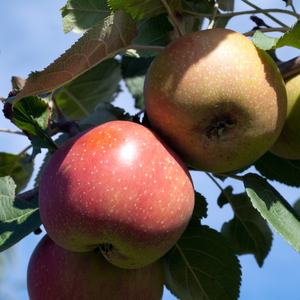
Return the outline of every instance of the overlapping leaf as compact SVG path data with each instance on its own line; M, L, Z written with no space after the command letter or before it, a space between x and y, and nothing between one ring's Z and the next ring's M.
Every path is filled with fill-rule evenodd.
M200 299L207 300L214 300L218 299L227 300L231 300L238 299L241 279L240 265L237 258L234 254L227 241L220 233L206 226L196 226L194 227L189 227L175 245L162 259L162 263L165 276L165 283L168 289L177 297L182 300L196 300Z
M133 44L139 45L150 46L160 46L164 47L168 44L167 33L173 30L173 27L169 21L168 22L167 14L161 14L155 17L141 20L137 23L137 27L139 32L138 36L134 39ZM156 56L158 53L158 51L148 50L137 50L137 53L142 57Z
M48 122L51 114L50 109L48 105L45 101L40 98L36 96L30 96L24 98L15 105L13 110L9 102L5 103L4 111L7 118L8 118L26 134L32 143L33 146L41 148L56 148L50 136L48 128Z
M113 106L112 104L103 102L104 103L99 103L96 107L94 112L87 117L79 121L78 124L80 131L82 131L91 127L103 124L107 122L118 120L129 120L131 116L131 115L125 112L124 109L117 107Z
M144 1L138 0L108 0L109 6L115 11L120 10L120 9L124 10L131 15L134 20L138 20L146 18L150 18L158 15L162 13L166 12L166 10L162 2L159 0ZM169 0L164 1L168 4L169 4L174 1L170 0Z
M220 2L220 6L219 6L221 10L226 11L233 11L234 9L234 0L223 0Z
M290 186L300 187L300 160L289 160L281 158L268 152L265 154L255 162L255 167L260 173L262 175L266 177L271 180L275 180Z
M0 178L0 252L4 251L18 242L23 238L33 231L37 229L41 224L40 215L39 217L38 201L37 197L36 197L30 201L19 199L15 197L15 184L12 178L8 176Z
M80 119L87 116L93 112L97 104L104 102L112 102L120 90L119 83L122 78L120 63L115 59L107 59L82 75L68 83L55 95L56 100L58 105L65 115L72 119Z
M300 217L288 202L263 178L258 175L249 173L243 176L243 179L247 194L249 197L253 205L267 221L272 226L274 230L284 238L286 242L290 244L296 251L300 252Z
M299 19L290 30L287 31L282 37L278 38L274 37L270 37L266 35L259 31L256 31L256 32L253 37L253 43L259 48L263 50L267 50L280 48L284 46L288 46L300 49L300 19Z
M90 1L82 0L68 0L67 4L61 9L63 18L63 28L65 33L71 32L72 28L75 33L80 33L86 30L91 28L99 23L108 16L111 12L106 0L88 0Z
M128 88L135 100L135 107L142 109L144 108L144 103L143 92L145 76L148 69L153 59L152 57L144 58L137 58L133 57L123 56L121 64L122 71L122 75Z
M230 203L234 212L234 218L228 222L224 223L221 231L223 235L231 241L237 254L241 255L246 254L254 254L255 257L259 266L263 265L264 260L270 251L272 242L272 233L267 223L253 206L246 193L232 195L232 187L227 187L220 196L217 203L222 207L225 203Z
M200 220L207 217L207 202L204 196L203 196L199 193L195 191L195 204L193 213L191 221L199 223L199 219Z
M33 172L33 162L29 163L26 163L26 161L29 157L29 155L25 153L18 155L17 155L10 153L5 153L1 152L0 155L0 177L9 176L13 177L14 180L17 186L16 188L16 192L20 192L21 190L25 188L29 181Z
M113 56L125 50L132 42L138 34L135 23L130 16L123 11L118 11L88 31L64 54L42 72L31 73L27 79L25 87L16 97L14 104L22 98L31 95L37 95L51 91L71 81L98 64L104 60Z
M199 0L190 0L186 3L189 3L190 5L187 9L183 3L185 10L189 11L191 8L190 6L192 6L194 11L198 13L204 14L208 14L209 19L211 14L212 16L214 9L215 1L205 0L197 1ZM217 17L214 21L214 26L212 27L219 28L224 28L227 24L230 19L230 17L222 17L224 18ZM220 8L223 10L231 10L233 5L232 0L229 0L224 2L224 1L220 2L221 6ZM203 19L203 17L200 17L199 19L202 25ZM217 12L220 13L220 11Z

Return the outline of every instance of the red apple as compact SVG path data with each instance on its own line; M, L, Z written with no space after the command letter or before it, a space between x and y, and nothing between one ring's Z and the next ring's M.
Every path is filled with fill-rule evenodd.
M163 277L161 267L159 263L155 262L145 267L137 269L127 269L119 268L111 264L105 259L101 253L89 252L82 253L74 252L62 248L56 244L46 235L45 235L35 249L29 262L27 274L27 282L28 292L30 300L96 300L100 299L117 300L161 300L163 292Z
M120 121L112 121L84 132L72 138L63 144L53 155L47 165L41 178L39 194L39 203L41 219L48 234L57 244L66 249L79 252L90 251L99 248L107 260L119 267L128 268L138 268L149 264L157 260L169 250L179 238L185 229L191 217L194 205L194 190L190 175L187 168L182 161L155 133L143 126L132 122Z
M192 33L182 36L168 45L159 53L150 66L147 73L144 88L144 98L146 111L150 122L154 130L188 163L198 169L210 172L226 172L241 168L251 163L260 157L274 144L282 129L286 115L287 103L285 86L281 75L276 65L267 53L255 47L251 40L239 33L223 28L217 28Z

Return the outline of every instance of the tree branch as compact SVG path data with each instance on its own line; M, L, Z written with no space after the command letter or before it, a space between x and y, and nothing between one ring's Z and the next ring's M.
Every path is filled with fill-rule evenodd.
M28 201L30 202L34 197L38 196L39 191L39 187L36 187L32 189L22 193L16 195L16 199L17 198Z
M287 61L278 63L278 67L282 75L283 79L287 79L287 78L300 73L300 56L299 56Z

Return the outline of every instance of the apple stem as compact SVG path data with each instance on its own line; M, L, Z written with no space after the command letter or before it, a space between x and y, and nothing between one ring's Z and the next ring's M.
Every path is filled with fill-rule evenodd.
M140 110L139 112L132 116L131 117L129 120L129 121L138 122L139 118L140 115L144 113L145 113L145 109Z
M217 1L214 5L213 13L212 13L209 25L208 25L207 29L212 29L214 25L217 12L218 12L219 6L219 1Z

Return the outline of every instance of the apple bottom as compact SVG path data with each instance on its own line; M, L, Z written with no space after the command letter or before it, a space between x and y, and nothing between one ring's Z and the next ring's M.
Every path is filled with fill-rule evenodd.
M32 255L28 266L27 277L27 282L28 292L30 300L69 300L97 300L101 299L118 300L161 300L163 292L163 277L160 263L156 262L145 267L137 269L121 269L111 264L103 257L101 253L89 252L81 253L69 251L58 246L50 239L48 235L45 235L35 249Z
M111 220L110 224L116 224L111 228L104 231L105 224L109 223L105 218L100 222L85 222L86 228L84 229L82 225L80 230L76 230L75 226L68 226L67 231L57 226L50 226L47 233L52 239L55 242L67 250L77 252L88 252L95 251L101 252L106 259L111 263L119 267L127 269L133 269L145 266L153 262L161 257L172 248L176 241L179 239L186 227L185 221L177 220L168 220L169 224L166 222L168 226L167 231L163 227L159 230L156 226L151 232L150 229L144 232L143 227L139 229L135 224L127 224L119 219L114 222ZM88 228L95 228L95 231L88 230Z

